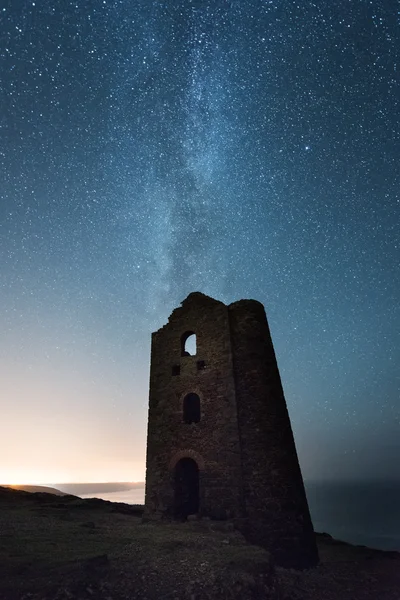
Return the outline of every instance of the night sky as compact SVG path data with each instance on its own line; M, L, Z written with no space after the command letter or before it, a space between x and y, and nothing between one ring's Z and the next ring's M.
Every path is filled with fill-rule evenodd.
M258 299L266 308L305 479L400 479L399 331L400 327L399 226L400 170L399 2L392 0L163 0L35 0L3 0L0 11L0 394L1 409L0 482L139 481L144 479L150 345L151 332L164 325L170 313L191 291L201 291L227 303L244 298Z

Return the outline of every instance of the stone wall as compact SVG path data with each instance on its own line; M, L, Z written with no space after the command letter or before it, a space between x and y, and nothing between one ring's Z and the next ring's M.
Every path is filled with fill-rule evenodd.
M173 505L173 468L179 457L192 456L200 468L200 509L202 514L221 518L235 517L241 514L240 499L241 481L240 454L228 311L226 306L201 294L191 294L172 314L167 325L152 335L152 343L148 432L145 513L170 513ZM183 397L192 392L200 397L201 418L198 423L187 424L183 422ZM181 336L190 331L197 334L197 352L195 356L181 356ZM179 367L179 375L172 375L174 367ZM202 369L197 368L200 361Z
M314 535L291 426L264 307L256 301L243 300L229 306L238 417L242 457L245 510L248 518L246 535L253 541L270 549L279 564L294 566L308 566L318 561Z

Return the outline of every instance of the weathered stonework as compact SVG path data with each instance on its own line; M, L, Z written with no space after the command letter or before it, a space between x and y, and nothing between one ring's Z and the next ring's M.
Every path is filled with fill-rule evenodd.
M179 516L184 518L192 511L216 519L232 519L250 541L270 550L279 565L305 567L317 564L318 558L314 535L290 422L264 308L258 301L243 300L227 306L201 293L191 293L171 315L168 323L152 336L146 479L145 513L150 519L159 516ZM195 356L187 355L184 346L185 338L192 333L196 333L197 349ZM188 418L187 409L192 403L194 411Z

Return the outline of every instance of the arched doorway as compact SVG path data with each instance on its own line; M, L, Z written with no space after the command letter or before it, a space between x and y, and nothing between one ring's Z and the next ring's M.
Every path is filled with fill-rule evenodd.
M191 458L183 457L177 463L174 472L174 513L177 518L185 518L191 514L196 514L199 510L199 469L196 461Z

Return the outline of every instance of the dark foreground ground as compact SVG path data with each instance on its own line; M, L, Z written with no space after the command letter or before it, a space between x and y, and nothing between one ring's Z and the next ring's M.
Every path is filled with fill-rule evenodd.
M338 542L323 534L317 534L321 563L317 568L301 572L274 567L267 552L258 547L247 544L239 533L231 529L228 523L205 521L182 523L142 523L141 508L97 500L82 500L72 496L57 497L49 494L36 494L0 488L0 600L71 600L84 599L99 600L148 599L195 600L210 599L327 600L400 600L400 554L369 549Z

